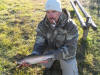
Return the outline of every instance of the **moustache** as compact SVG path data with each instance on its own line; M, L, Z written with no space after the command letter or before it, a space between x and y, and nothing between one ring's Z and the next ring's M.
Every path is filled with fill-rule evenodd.
M49 18L49 20L55 20L55 18Z

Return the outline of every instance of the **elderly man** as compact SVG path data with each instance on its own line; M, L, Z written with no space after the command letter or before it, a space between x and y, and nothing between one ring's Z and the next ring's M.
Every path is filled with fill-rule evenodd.
M76 55L77 46L78 34L78 30L76 25L75 24L70 18L66 10L63 11L61 7L61 2L58 0L47 0L45 8L46 10L46 15L44 19L40 22L37 28L37 33L36 40L32 54L38 55L47 54L53 53L55 56L54 60L53 60L48 63L43 65L47 68L50 68L54 61L55 60L59 60L60 62L61 67L63 75L78 75L78 72L76 58L75 59Z

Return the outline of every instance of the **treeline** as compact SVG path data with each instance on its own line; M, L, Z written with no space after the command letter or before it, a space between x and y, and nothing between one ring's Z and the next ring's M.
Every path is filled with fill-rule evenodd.
M85 0L81 0L82 5L87 8L88 8L91 13L94 13L90 11L94 11L97 16L100 17L100 0L87 0L89 1Z
M90 0L90 9L94 9L92 10L96 9L97 11L97 15L100 15L100 0Z

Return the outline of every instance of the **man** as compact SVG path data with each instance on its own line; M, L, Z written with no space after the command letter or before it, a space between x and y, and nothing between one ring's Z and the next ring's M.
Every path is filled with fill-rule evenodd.
M76 55L77 43L78 37L78 31L77 27L70 18L66 10L62 11L61 4L62 3L58 0L47 0L45 8L46 8L46 15L44 19L39 23L37 30L36 43L35 41L34 49L32 53L34 56L34 54L37 55L48 54L53 53L55 56L54 60L53 60L50 62L46 64L43 65L47 68L50 68L54 61L55 60L59 60L60 62L61 67L63 75L78 75L78 72L76 58L75 59Z

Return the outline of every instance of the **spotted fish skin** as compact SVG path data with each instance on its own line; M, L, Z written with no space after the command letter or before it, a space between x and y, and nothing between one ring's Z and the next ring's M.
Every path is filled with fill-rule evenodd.
M33 64L37 64L47 60L50 59L54 58L54 56L52 55L43 55L45 56L41 55L43 56L37 56L29 55L23 58L24 59L17 60L17 62L15 63L19 64L23 64L24 61L24 63Z

